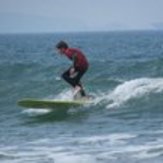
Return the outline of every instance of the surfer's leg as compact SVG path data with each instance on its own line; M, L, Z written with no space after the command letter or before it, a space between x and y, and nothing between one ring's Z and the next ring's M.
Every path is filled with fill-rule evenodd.
M86 94L82 85L80 81L83 75L85 74L86 70L81 70L83 71L76 69L75 75L76 74L75 76L71 77L70 76L70 69L69 69L62 74L62 78L73 87L74 87L74 93L73 93L75 97L78 93L79 91L82 97L86 96Z
M82 77L86 71L86 70L82 71L79 71L78 74L74 79L75 84L75 88L79 91L82 97L86 96L86 94L80 80L81 80ZM80 89L79 90L79 88L80 88Z
M73 78L70 77L70 71L69 73L70 69L69 69L63 73L62 76L63 79L72 86L75 87L75 83Z
M75 86L73 92L73 98L76 99L81 97L81 94L79 94L81 89L81 87L79 86Z
M80 92L81 96L86 96L85 90L84 89L81 83L81 82L78 84L81 88Z

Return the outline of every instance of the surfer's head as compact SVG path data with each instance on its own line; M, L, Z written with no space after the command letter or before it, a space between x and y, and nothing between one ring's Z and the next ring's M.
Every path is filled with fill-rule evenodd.
M62 41L60 41L56 46L57 49L62 55L67 48L68 48L68 44L66 42Z

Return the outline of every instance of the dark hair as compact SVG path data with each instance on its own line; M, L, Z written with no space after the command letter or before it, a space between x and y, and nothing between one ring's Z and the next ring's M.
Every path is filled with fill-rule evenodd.
M62 41L60 41L56 46L57 49L65 48L66 50L68 48L68 44L66 42Z

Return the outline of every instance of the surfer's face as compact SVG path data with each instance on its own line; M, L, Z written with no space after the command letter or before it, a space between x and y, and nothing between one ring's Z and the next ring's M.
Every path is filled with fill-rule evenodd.
M65 48L62 48L58 49L58 51L60 54L64 54Z

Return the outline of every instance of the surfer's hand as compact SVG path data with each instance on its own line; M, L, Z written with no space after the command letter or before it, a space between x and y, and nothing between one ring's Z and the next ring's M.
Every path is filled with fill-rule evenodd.
M75 70L75 69L76 68L72 67L69 72L70 73L70 77L73 78L78 74Z
M75 69L76 68L72 67L69 72L70 72L70 76L71 76L75 73Z

